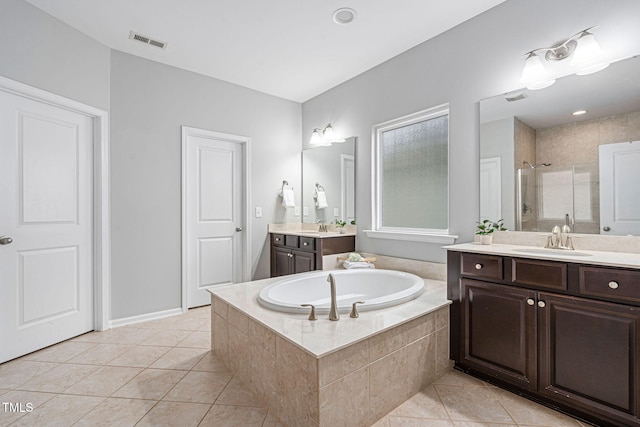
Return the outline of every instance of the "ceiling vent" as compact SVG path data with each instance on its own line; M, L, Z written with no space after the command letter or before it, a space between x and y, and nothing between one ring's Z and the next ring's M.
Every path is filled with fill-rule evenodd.
M512 102L524 99L528 96L524 93L522 92L518 92L516 93L508 94L504 96L505 100L509 102Z
M133 40L137 41L163 49L165 49L167 45L167 43L153 39L149 37L140 34L133 31L130 31L130 33L129 38Z

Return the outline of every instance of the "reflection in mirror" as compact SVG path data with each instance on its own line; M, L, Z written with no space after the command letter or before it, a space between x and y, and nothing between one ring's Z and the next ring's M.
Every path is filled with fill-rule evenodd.
M302 182L302 204L303 208L302 217L302 223L315 223L320 220L328 224L337 219L350 223L355 220L355 136L347 139L342 143L335 143L330 146L323 146L304 150L302 154L303 169Z
M624 235L640 235L640 56L613 63L600 73L583 76L571 75L561 79L552 87L536 91L524 89L482 100L480 106L480 219L504 219L508 230L549 232L554 225L568 224L573 232ZM572 115L579 110L587 110L584 114Z

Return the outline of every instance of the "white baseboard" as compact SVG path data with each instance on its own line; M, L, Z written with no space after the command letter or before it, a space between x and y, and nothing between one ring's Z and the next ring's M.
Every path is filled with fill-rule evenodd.
M180 308L171 309L157 312L150 313L118 319L112 320L110 322L110 327L113 328L129 325L172 316L182 314L183 310Z

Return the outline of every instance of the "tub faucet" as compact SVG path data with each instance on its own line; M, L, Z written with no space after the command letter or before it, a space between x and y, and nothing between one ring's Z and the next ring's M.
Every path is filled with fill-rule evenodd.
M336 296L336 292L335 279L332 274L329 274L327 280L330 284L331 296L331 306L329 314L329 320L334 321L339 320L339 314L337 309Z

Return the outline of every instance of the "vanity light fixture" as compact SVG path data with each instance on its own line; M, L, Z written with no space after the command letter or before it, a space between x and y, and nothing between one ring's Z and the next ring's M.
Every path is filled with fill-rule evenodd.
M329 122L323 129L315 128L312 133L310 141L310 145L315 147L324 146L329 146L333 143L340 143L345 142L345 139L340 139L336 138L332 127Z
M577 69L575 74L580 75L592 74L605 68L610 64L603 57L603 51L595 39L594 35L590 32L595 27L591 27L577 33L564 41L552 47L534 49L525 54L526 58L521 81L528 89L533 90L545 88L555 83L555 80L544 66L541 55L544 52L544 59L549 62L560 61L570 57L572 58L569 65Z
M572 115L577 116L582 115L587 113L587 110L578 110L574 112L573 111Z

